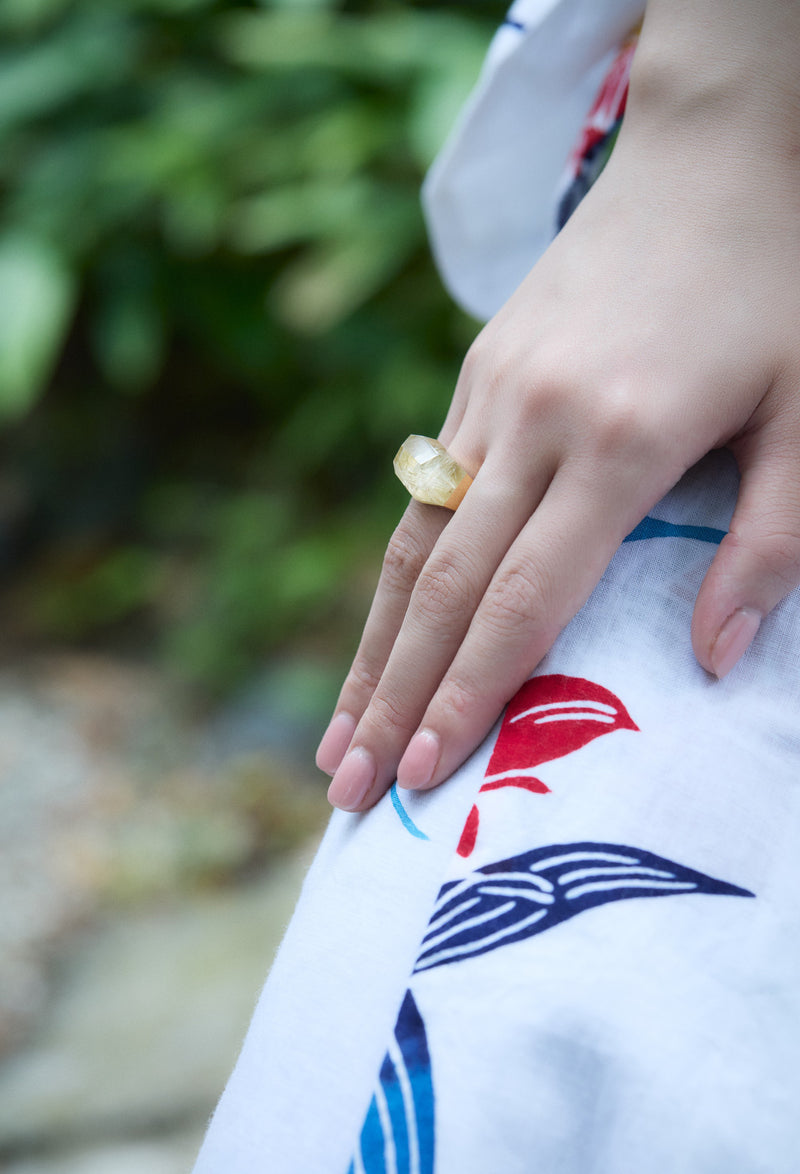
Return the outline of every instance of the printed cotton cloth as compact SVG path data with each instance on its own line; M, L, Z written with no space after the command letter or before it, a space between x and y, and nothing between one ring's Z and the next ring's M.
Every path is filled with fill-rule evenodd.
M458 122L431 169L423 188L423 199L433 252L441 275L453 297L477 319L489 319L511 295L549 244L558 223L558 210L565 183L565 163L605 80L612 74L614 61L632 30L642 21L644 0L516 0L491 44L480 78Z
M800 593L795 592L768 617L743 660L722 683L710 678L695 662L688 633L696 592L729 523L737 488L736 467L727 453L713 453L688 474L624 542L592 596L509 706L486 741L448 782L428 794L393 791L363 817L335 812L253 1018L238 1064L212 1122L194 1174L751 1174L796 1174L800 1152L797 1059L800 1049ZM579 22L585 4L516 4L500 40L514 54L542 28L524 17ZM612 53L607 28L595 49L620 83L618 52L634 5L608 4L619 37ZM470 116L480 122L481 94L491 102L502 56L496 45ZM569 188L563 153L547 202L551 219ZM456 156L475 130L469 117L456 134ZM587 151L576 152L567 173L579 181ZM622 110L605 104L605 135ZM451 173L445 159L430 192ZM459 296L469 305L470 289L460 279ZM624 104L624 83L613 88L616 102ZM471 277L480 285L477 245Z
M450 781L426 795L394 791L363 817L335 813L251 1025L242 1055L212 1124L195 1174L390 1174L641 1174L795 1174L800 1146L797 1057L800 1052L800 898L797 863L800 834L800 689L797 592L771 614L742 663L721 683L708 678L691 655L689 626L695 594L728 522L737 474L725 454L715 454L693 470L621 547L600 584L483 745Z

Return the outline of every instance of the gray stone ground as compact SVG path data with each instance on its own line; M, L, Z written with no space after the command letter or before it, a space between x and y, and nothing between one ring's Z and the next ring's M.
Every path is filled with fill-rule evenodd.
M148 671L95 657L72 657L39 662L22 672L0 674L0 1169L19 1174L177 1174L190 1170L204 1127L233 1062L272 955L287 921L327 813L323 788L276 756L275 736L258 738L258 691L210 725L193 723L179 712L165 684Z

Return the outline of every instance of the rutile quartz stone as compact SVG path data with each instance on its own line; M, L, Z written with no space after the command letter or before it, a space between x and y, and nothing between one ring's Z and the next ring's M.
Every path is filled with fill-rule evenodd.
M398 477L413 498L423 503L442 506L455 510L472 480L468 473L454 460L438 440L417 435L411 435L400 448L394 460L394 468Z

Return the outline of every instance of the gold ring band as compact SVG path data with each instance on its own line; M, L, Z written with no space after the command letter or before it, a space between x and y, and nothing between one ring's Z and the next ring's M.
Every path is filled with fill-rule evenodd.
M472 482L472 476L452 457L438 440L411 434L399 449L393 463L396 474L411 496L422 503L442 506L453 511L457 508Z

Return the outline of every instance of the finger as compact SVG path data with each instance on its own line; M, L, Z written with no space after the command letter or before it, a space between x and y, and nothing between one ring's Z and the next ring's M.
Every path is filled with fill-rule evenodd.
M782 598L800 582L800 427L790 427L782 416L733 446L742 472L739 494L729 533L724 538L699 591L692 621L692 644L699 663L719 678L726 676L749 647L763 619Z
M606 494L596 494L594 500L576 492L573 476L561 468L536 512L517 539L492 580L468 634L428 708L398 767L398 785L414 788L435 786L455 770L487 735L503 707L533 671L560 632L587 599L631 524L630 494L612 506Z
M337 770L352 740L358 721L369 703L382 674L406 612L416 580L437 540L452 516L448 511L412 500L388 545L378 586L355 658L341 691L331 720L319 744L316 755L317 767L332 775ZM477 473L481 465L480 449L474 444L456 439L451 453L462 466ZM452 435L454 419L461 419L463 405L457 412L451 406L442 435Z
M452 516L448 511L411 500L388 545L379 582L355 658L342 688L331 720L319 744L316 755L317 767L332 775L337 770L352 740L358 721L369 703L385 667L404 617L418 576L436 542ZM452 453L463 467L477 472L481 463L476 448L463 441L460 449L457 442Z
M333 776L350 744L357 725L379 682L404 618L415 583L431 552L451 517L450 513L439 507L424 505L412 500L406 510L388 545L377 589L354 661L340 692L332 719L320 742L316 757L317 767Z
M495 570L532 512L546 487L549 473L544 466L523 486L487 461L432 553L418 579L407 612L380 681L358 725L349 750L332 782L328 799L347 810L362 809L376 800L394 779L397 764L431 698L452 661Z

